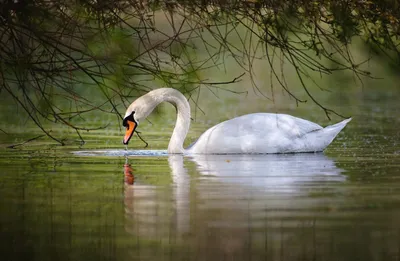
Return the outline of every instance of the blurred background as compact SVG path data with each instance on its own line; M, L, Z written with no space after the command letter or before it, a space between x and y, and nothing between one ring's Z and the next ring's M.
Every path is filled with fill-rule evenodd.
M2 6L1 97L1 130L3 142L27 140L44 134L40 139L64 145L81 144L95 136L105 135L108 139L120 135L122 115L127 107L134 99L152 89L163 87L176 88L185 94L192 106L193 123L200 125L202 130L223 120L253 112L273 112L288 113L325 124L355 115L366 101L396 96L399 64L398 46L398 10L395 3L370 1L349 3L304 1L300 3L265 1L223 1L219 2L195 1L78 1L5 1ZM161 105L151 122L174 121L174 110L167 105Z
M400 10L397 1L117 1L84 0L78 1L2 0L0 4L0 209L0 253L4 260L343 260L400 260L400 151L399 60ZM122 144L122 118L129 104L148 91L161 87L177 88L189 99L192 116L191 128L184 145L192 143L208 128L224 120L254 112L286 113L327 126L348 117L354 118L323 153L276 155L167 155L165 151L176 120L176 110L171 104L161 104L137 129L143 141L135 134L126 151Z

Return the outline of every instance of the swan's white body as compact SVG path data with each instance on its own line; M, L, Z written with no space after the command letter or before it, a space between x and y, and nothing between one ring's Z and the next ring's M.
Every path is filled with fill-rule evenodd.
M333 140L336 136L346 125L352 119L347 119L339 123L324 128L317 124L309 121L284 114L264 113L255 113L242 116L220 123L209 129L200 136L198 140L187 149L183 149L183 143L189 129L190 123L190 107L188 102L184 96L177 90L168 88L160 88L152 91L140 97L132 103L126 111L125 119L134 112L134 117L137 122L147 117L159 103L166 101L171 103L177 108L177 120L168 148L168 153L207 154L240 154L263 153L284 153L307 152L316 152L323 151Z

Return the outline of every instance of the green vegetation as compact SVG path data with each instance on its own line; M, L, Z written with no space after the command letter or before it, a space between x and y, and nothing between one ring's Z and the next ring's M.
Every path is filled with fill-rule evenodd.
M66 128L83 142L83 132L107 128L110 122L120 122L124 110L134 98L156 87L167 86L179 89L196 105L200 102L200 91L205 90L217 96L219 91L226 90L235 93L245 93L252 88L257 95L274 100L274 93L282 90L295 104L309 100L323 110L328 118L337 111L327 107L315 94L314 87L323 89L318 78L323 75L347 72L361 84L367 77L382 77L369 71L366 65L373 55L383 57L390 67L398 70L400 53L400 10L398 1L267 1L259 0L225 1L117 1L84 0L78 1L54 1L34 0L24 1L4 0L0 7L0 86L1 98L4 108L2 118L11 121L9 115L19 114L11 122L17 126L26 125L27 118L47 136L64 145L69 143L62 134ZM370 56L355 55L351 44L356 40L369 52ZM237 90L231 86L242 80L242 87ZM293 77L301 88L292 88L293 82ZM215 78L216 72L225 76Z

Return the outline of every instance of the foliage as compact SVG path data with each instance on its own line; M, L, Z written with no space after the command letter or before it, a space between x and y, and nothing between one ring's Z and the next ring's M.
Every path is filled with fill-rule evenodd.
M216 88L220 85L238 81L241 77L236 77L226 82L213 82L202 78L201 71L214 66L222 66L226 57L231 56L251 78L254 73L252 65L255 59L264 59L269 63L271 73L285 90L298 102L303 102L289 91L282 69L282 63L292 64L306 94L328 114L334 112L326 108L315 99L303 79L311 76L310 72L330 74L336 71L351 70L357 77L370 76L369 72L362 70L360 64L353 57L348 47L354 36L359 36L377 51L387 55L393 64L400 65L400 10L398 1L379 1L357 0L338 1L282 0L232 0L201 1L177 0L149 1L63 0L59 1L43 0L1 0L0 5L0 90L11 96L15 103L26 111L32 121L50 137L63 144L63 140L54 136L46 127L46 122L64 124L76 130L80 137L80 131L91 129L86 126L80 126L80 120L90 113L99 112L115 114L121 119L118 108L127 106L132 98L150 90L146 82L155 80L172 87L179 88L193 100L191 93L201 87ZM170 29L167 33L157 22L157 15L164 17L163 21L168 23ZM195 55L198 47L208 55L202 58ZM231 42L232 37L238 39L238 44ZM100 94L103 99L92 99ZM93 128L103 128L107 126L96 126ZM280 61L278 67L274 60ZM253 80L254 88L258 87Z

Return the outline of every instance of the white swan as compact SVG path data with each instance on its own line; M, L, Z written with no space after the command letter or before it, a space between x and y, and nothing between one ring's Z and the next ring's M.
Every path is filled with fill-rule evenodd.
M152 91L138 98L129 106L124 116L123 125L127 128L123 143L127 145L135 130L139 122L147 117L159 103L166 101L174 105L177 110L177 121L170 140L168 148L168 153L175 154L187 153L188 154L239 154L262 153L283 153L306 152L316 152L323 151L333 140L340 131L344 128L351 118L345 120L341 122L324 128L317 124L306 120L283 114L267 113L257 113L245 115L220 123L212 127L202 134L197 141L186 149L183 148L183 143L189 129L190 123L190 106L185 96L175 89L169 88L161 88Z

